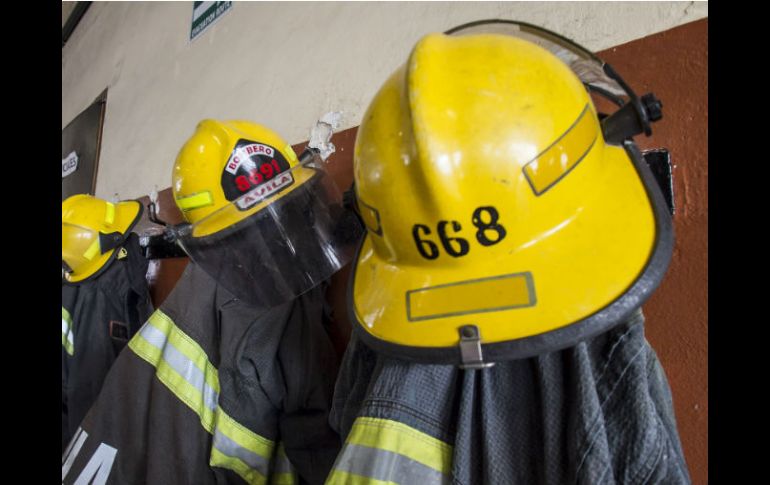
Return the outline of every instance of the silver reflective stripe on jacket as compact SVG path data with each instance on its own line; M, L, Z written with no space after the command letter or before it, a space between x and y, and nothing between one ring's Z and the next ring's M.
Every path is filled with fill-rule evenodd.
M273 457L273 467L271 473L271 485L293 485L298 483L297 474L286 454L282 441L278 446L276 452Z
M266 484L269 471L269 465L275 446L274 442L256 434L231 418L217 403L220 390L217 370L211 363L200 345L187 335L166 315L157 309L128 345L141 358L155 367L158 379L178 398L197 414L204 429L214 436L209 465L232 470L249 484Z
M452 447L443 442L402 423L385 419L366 417L358 417L355 422L342 450L326 483L331 484L353 483L358 484L387 482L405 485L439 485L450 484Z

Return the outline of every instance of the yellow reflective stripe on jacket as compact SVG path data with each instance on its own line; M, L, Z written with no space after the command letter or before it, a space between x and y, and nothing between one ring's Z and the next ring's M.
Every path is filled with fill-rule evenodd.
M66 352L70 355L74 355L74 341L72 319L68 311L62 306L62 344Z
M158 316L156 311L129 344L134 352L156 368L156 376L181 400L197 414L204 429L211 433L213 429L214 413L217 407L216 397L219 393L218 378L213 386L208 382L210 378L203 380L202 375L216 374L216 370L208 362L207 358L203 355L206 363L204 371L195 364L199 359L190 360L177 346L182 339L177 336L178 328L163 317Z
M233 471L250 484L266 484L267 482L265 476L255 470L238 458L229 456L221 452L216 448L212 446L210 460L210 465L228 469Z
M358 417L355 422L346 442L353 444L381 449L401 454L443 473L449 473L451 469L452 446L404 424L399 422L385 419L366 417Z
M285 452L284 444L280 442L274 455L270 480L271 485L293 485L299 482L298 480L296 472Z
M178 328L171 319L160 310L156 310L147 322L127 345L139 356L156 368L156 376L168 389L197 414L204 429L213 435L210 465L230 469L250 484L264 484L269 470L269 464L274 448L273 442L247 429L224 412L217 404L220 390L217 370L210 361L200 345Z
M438 484L450 484L452 449L450 445L399 422L380 418L358 417L355 422L342 450L326 483L333 484L417 483L421 485Z
M220 389L217 370L209 361L203 349L193 340L178 328L168 316L159 310L150 315L149 320L154 328L160 330L172 346L188 361L204 375L205 386L192 384L179 373L173 372L169 367L169 363L161 360L158 375L159 379L170 388L174 386L180 392L175 394L199 414L204 429L211 433L214 428L214 411L217 407L215 396L219 395ZM151 351L156 353L159 358L162 347L154 347Z
M275 443L259 435L244 427L224 412L221 408L217 408L216 419L216 433L220 432L244 448L253 452L265 458L265 469L267 469L267 461L272 457L275 447Z

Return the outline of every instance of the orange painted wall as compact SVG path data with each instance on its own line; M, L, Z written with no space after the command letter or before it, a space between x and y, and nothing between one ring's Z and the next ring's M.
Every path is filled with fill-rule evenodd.
M652 138L637 138L642 148L667 147L671 153L674 170L676 213L674 217L676 243L670 268L661 286L644 307L647 318L647 337L657 352L671 384L680 436L693 482L697 484L707 483L708 477L708 147L708 19L704 19L600 52L601 57L613 65L640 94L653 90L663 103L664 119L654 125Z

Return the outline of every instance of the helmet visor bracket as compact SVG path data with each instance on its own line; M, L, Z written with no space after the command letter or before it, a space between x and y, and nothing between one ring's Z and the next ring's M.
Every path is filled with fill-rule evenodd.
M101 255L120 246L124 243L125 235L118 232L113 232L109 233L99 232L98 238Z

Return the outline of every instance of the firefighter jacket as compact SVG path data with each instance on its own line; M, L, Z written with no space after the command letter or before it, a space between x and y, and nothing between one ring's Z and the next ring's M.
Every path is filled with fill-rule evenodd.
M503 362L482 370L462 370L453 366L415 364L378 355L354 337L343 360L336 388L330 422L346 441L328 480L329 484L504 484L673 484L690 483L676 428L669 387L656 355L644 337L642 314L638 312L628 321L603 334L568 349L522 360Z
M95 279L75 284L62 283L62 451L97 397L108 371L124 347L153 311L146 278L148 263L144 257L135 234L131 234L123 246L125 256L113 260L108 268Z
M260 312L232 296L194 263L190 263L170 295L130 342L109 373L102 392L63 455L62 483L159 484L207 484L322 483L329 471L340 446L339 437L327 423L337 366L336 356L322 322L324 306L324 287L318 286L293 301Z

